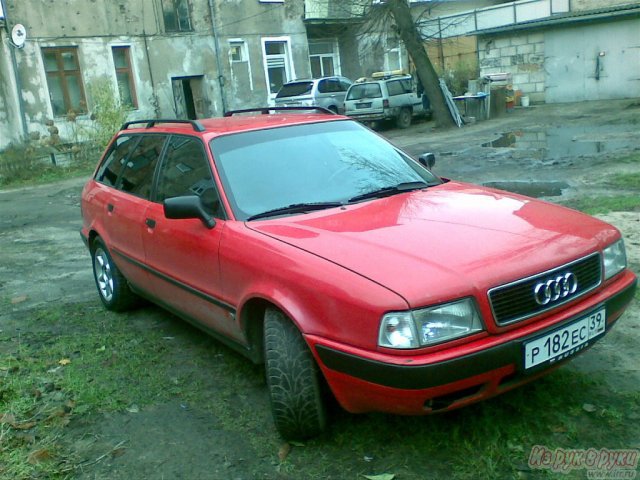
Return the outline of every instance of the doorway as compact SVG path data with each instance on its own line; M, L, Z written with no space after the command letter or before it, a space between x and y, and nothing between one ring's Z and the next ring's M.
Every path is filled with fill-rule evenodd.
M208 102L205 95L205 89L203 88L204 76L194 76L190 77L172 77L172 85L174 97L174 111L177 119L188 119L192 120L207 117L207 110Z

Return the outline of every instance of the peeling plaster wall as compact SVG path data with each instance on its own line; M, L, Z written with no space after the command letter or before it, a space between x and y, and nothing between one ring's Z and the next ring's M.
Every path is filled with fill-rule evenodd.
M285 37L289 39L291 65L290 80L298 78L307 78L311 76L309 61L307 34L303 20L304 14L304 2L300 0L288 0L283 3L261 3L255 0L228 0L214 2L214 16L219 39L220 57L225 88L225 97L228 109L238 109L268 105L269 96L264 64L262 41L266 37L275 38ZM232 62L230 56L230 41L245 41L247 60L240 62Z
M91 86L95 80L107 78L117 93L117 85L112 50L113 46L129 46L138 108L129 113L129 119L153 118L159 116L171 117L175 115L172 77L200 77L204 96L210 100L201 104L207 117L222 114L209 7L207 1L192 1L190 32L164 33L164 21L158 0L7 0L8 17L14 23L23 23L27 28L28 40L24 48L17 52L18 68L22 78L22 93L29 133L48 135L46 122L53 119L63 141L75 141L80 127L91 125L90 114L92 107ZM45 47L76 47L88 112L70 123L65 116L54 117L49 98L49 92L41 51ZM0 149L8 130L22 130L17 112L12 116L6 113L7 107L4 100L0 104L0 119L4 114L9 120L1 123ZM6 98L15 98L15 87L11 90L3 73L11 70L3 68L0 78L0 90L9 92Z
M14 48L9 45L4 30L0 30L0 149L6 148L10 143L19 143L22 133L22 129L18 104L15 94L16 88L15 80L11 58L10 48Z
M14 23L23 23L27 30L28 42L18 55L18 67L23 80L23 95L29 132L48 135L46 121L53 119L63 140L73 140L79 125L89 124L92 105L91 85L96 79L108 78L116 91L117 84L111 48L115 46L129 46L135 87L139 108L130 112L129 119L176 116L175 94L185 78L198 92L198 115L217 116L223 113L223 93L227 109L262 106L268 103L269 96L264 64L262 40L267 37L285 37L289 39L292 79L310 76L307 35L304 23L304 0L287 0L283 3L262 3L257 0L212 0L213 10L208 0L190 0L190 31L166 33L160 0L7 0L7 17ZM89 114L78 116L75 122L68 122L65 116L53 118L41 50L45 47L76 47L84 91ZM19 118L12 118L4 101L0 105L0 115L9 119L0 126L3 138L9 136L8 130L21 130ZM239 38L246 42L246 62L231 62L229 41ZM0 76L0 89L8 91L7 98L15 97L3 72ZM215 19L218 38L217 50L211 19Z

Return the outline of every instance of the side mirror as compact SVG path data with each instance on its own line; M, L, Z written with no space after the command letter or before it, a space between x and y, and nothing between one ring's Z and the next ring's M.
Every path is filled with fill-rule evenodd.
M419 163L420 163L425 167L430 170L435 166L436 160L435 156L434 154L429 152L430 153L425 153L419 156L418 159Z
M215 220L212 215L206 212L199 197L195 195L167 198L163 203L164 214L167 219L200 219L205 226L209 229L212 229L216 224Z

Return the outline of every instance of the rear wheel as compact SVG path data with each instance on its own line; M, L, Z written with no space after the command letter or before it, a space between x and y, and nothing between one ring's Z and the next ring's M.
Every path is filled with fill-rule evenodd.
M322 393L319 370L307 345L297 327L279 310L270 308L265 312L264 331L265 365L268 386L270 391L273 416L276 427L281 435L286 439L304 439L317 435L323 431L326 425L326 413Z
M102 240L99 237L94 240L91 250L94 277L100 298L105 307L110 310L117 311L122 311L132 307L137 302L137 297L131 290L126 280L117 267Z
M408 108L402 108L400 111L396 120L397 127L402 129L407 128L411 125L412 117L412 111Z

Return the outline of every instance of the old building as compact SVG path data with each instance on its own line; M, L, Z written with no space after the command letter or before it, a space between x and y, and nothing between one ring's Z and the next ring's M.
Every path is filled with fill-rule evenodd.
M563 102L640 97L640 2L626 0L522 0L495 6L442 16L423 25L425 34L442 37L446 42L461 39L477 42L477 55L481 75L507 74L509 82L533 102Z
M220 115L230 109L264 106L270 102L283 82L297 78L339 74L355 79L379 70L409 69L408 59L387 18L370 26L363 22L363 14L381 2L330 0L0 0L0 36L0 149L25 138L47 134L47 122L54 120L62 138L71 141L78 135L78 126L90 125L96 90L107 84L131 110L130 119L157 117L197 118ZM416 15L443 13L499 3L494 0L466 0L454 2L432 2L417 0L411 3ZM11 33L17 24L23 26L24 41L17 45L12 42ZM67 121L70 111L73 122Z

